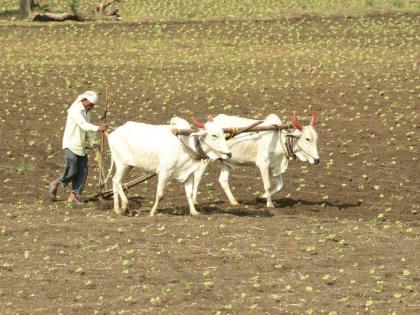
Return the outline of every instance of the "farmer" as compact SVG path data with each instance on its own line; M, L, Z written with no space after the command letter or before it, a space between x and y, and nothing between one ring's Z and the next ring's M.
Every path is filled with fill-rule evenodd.
M71 106L67 109L67 120L64 132L62 148L64 150L65 166L63 175L57 179L51 182L49 193L53 200L57 194L58 186L66 187L71 181L72 189L67 201L71 202L78 203L78 196L82 191L86 181L88 173L88 160L85 143L87 139L92 149L97 147L95 140L94 133L99 131L104 132L108 128L104 123L98 126L90 123L91 115L91 111L98 99L97 94L92 91L88 91L78 96Z

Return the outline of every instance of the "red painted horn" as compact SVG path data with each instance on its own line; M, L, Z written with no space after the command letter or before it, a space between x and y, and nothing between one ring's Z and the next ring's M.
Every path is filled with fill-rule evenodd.
M193 118L192 117L192 122L197 128L204 129L205 127L203 123Z
M304 128L300 125L296 112L294 112L293 115L293 123L295 128L301 130Z
M207 115L207 120L210 122L214 122L213 117L212 115Z
M317 122L317 113L314 111L313 113L312 111L311 121L310 125L311 124L314 128Z

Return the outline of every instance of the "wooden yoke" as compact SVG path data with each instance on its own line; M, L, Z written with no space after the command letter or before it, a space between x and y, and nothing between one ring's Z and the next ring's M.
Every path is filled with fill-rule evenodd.
M235 128L225 128L222 130L226 133L233 133L236 135L240 133L247 132L253 132L270 131L279 130L292 129L294 125L290 124L284 124L280 125L274 125L260 126L256 126L251 128L247 127Z
M282 130L291 129L293 128L293 124L272 125L262 126L257 126L262 123L263 123L263 121L259 121L247 127L231 128L223 128L223 132L230 134L227 139L229 139L241 133L248 132L256 132L269 131ZM174 128L171 130L174 135L181 135L188 136L192 133L196 131L197 130L191 129L184 129Z
M197 131L198 130L190 129L186 129L172 128L171 130L174 135L176 136L180 135L184 136L188 136L192 133Z

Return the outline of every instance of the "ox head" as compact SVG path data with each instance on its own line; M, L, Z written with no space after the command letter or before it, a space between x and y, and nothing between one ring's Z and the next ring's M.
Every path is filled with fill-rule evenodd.
M293 122L295 129L292 134L297 140L294 147L294 152L298 159L304 162L306 161L313 165L316 165L320 163L320 159L318 154L317 145L318 135L315 129L315 127L317 120L317 116L316 112L312 112L311 121L310 125L305 126L301 126L296 113L294 113L293 118Z
M194 119L192 121L195 126L200 130L191 134L193 136L198 136L203 150L206 155L212 160L221 159L229 159L232 155L225 139L223 129L214 122L211 116L208 116L208 122L204 124Z

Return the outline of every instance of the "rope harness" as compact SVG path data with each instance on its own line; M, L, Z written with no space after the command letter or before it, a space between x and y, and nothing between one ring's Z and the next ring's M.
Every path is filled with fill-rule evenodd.
M204 160L208 159L208 157L204 151L201 145L201 143L199 137L200 136L195 136L194 139L194 143L195 147L198 157L199 160Z
M286 138L285 145L286 149L285 152L289 160L293 160L297 159L297 157L293 149L294 146L297 140L295 139L297 138L290 134L286 134L288 135L285 135L285 140ZM281 140L282 145L284 145L282 141Z
M197 161L204 160L208 159L208 157L205 153L201 145L200 140L198 136L194 136L194 144L195 150L188 145L182 138L181 136L177 136L177 137L180 141L192 159Z
M194 148L192 148L186 143L183 140L178 133L178 129L174 129L172 132L176 135L187 151L191 158L197 161L209 159L202 147L199 136L194 136ZM287 159L292 160L296 160L297 158L296 153L294 149L299 138L291 134L291 131L287 130L288 133L284 135L280 132L280 138L282 135L286 138L284 140L280 139L280 142L286 155ZM229 130L229 134L226 138L226 140L232 139L236 136L244 132L246 132L250 129L256 125L253 125L241 131L239 128L232 128ZM299 149L310 157L312 156L299 146ZM272 128L276 131L281 131L282 128ZM211 148L211 149L217 151L207 143L205 144ZM256 131L257 133L261 131ZM201 141L205 143L202 139Z
M297 157L294 148L296 145L297 140L300 138L290 134L286 134L285 137L286 139L284 145L282 140L281 142L285 150L287 157L289 160L293 160L297 159ZM309 157L313 158L314 159L311 154L310 154L300 146L298 144L299 151L303 152L304 153Z

